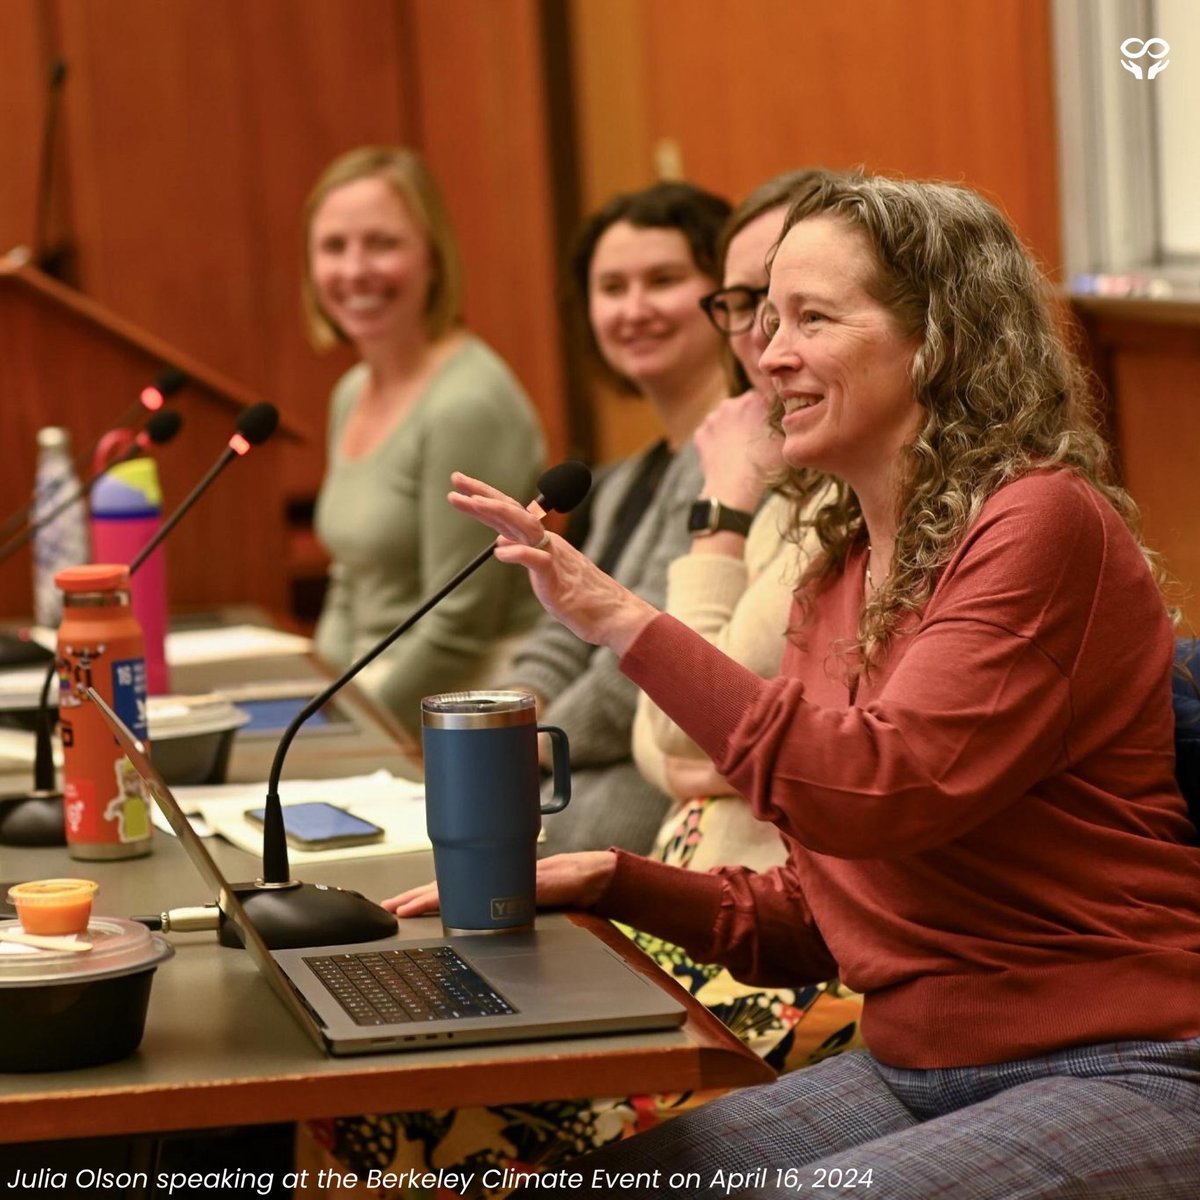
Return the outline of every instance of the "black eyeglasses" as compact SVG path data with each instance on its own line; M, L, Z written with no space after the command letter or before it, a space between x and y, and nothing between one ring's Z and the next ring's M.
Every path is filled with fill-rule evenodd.
M699 302L711 323L720 333L727 336L744 333L752 329L759 307L769 292L767 287L734 286L717 290L701 298Z

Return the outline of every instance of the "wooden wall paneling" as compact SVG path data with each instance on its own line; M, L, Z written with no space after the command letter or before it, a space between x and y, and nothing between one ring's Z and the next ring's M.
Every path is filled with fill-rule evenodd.
M35 234L39 174L41 167L41 141L52 52L46 44L43 5L37 0L6 0L0 7L0 44L3 48L4 66L0 73L0 125L5 131L5 146L0 174L0 254L18 245L32 246ZM55 184L61 201L65 182L60 174ZM61 155L55 165L61 167Z
M579 222L617 193L639 190L657 179L654 149L656 127L651 111L650 92L653 68L649 47L648 6L640 0L570 0L571 61L576 115L576 130L581 209L577 216ZM662 427L652 406L615 388L595 368L590 351L581 346L575 349L582 360L576 369L590 384L586 401L591 407L592 458L607 463L637 450L662 435Z
M135 400L142 387L170 363L194 372L195 381L174 401L185 422L178 439L155 453L164 495L164 512L174 509L221 454L233 430L238 406L255 398L233 382L220 379L124 321L110 318L98 304L52 282L32 286L7 271L0 272L0 395L5 396L5 435L14 438L13 468L0 475L0 513L6 515L27 501L32 490L37 428L58 423L71 430L74 453L84 450ZM283 606L286 581L281 571L270 566L282 562L283 530L270 505L261 500L276 494L281 460L280 435L234 464L179 525L168 546L168 576L172 603L193 606L215 605L237 599L277 610ZM27 547L0 566L0 614L9 617L27 616L31 609L31 556Z
M568 441L557 297L559 275L542 62L543 46L538 0L406 0L405 9L411 40L410 65L418 101L416 141L443 188L463 251L467 280L468 323L505 358L525 386L541 416L551 459L562 455Z
M111 9L75 0L57 0L63 52L73 62L71 159L77 166L82 285L89 293L271 398L296 424L317 434L306 443L287 448L280 477L271 481L273 506L284 521L282 497L311 498L323 475L325 411L332 382L353 361L349 351L320 356L306 343L299 302L302 244L301 205L317 174L335 155L357 144L411 140L398 0L359 0L351 7L317 0L180 0L168 6L153 0L126 0Z
M965 5L957 0L875 0L836 6L799 5L789 0L762 0L751 6L731 6L719 0L660 0L645 7L651 68L648 89L655 137L670 136L681 142L687 174L701 182L740 195L770 174L811 163L962 181L997 198L1044 260L1056 267L1060 258L1049 7L1045 0L989 0Z
M1003 207L1040 260L1053 272L1061 263L1049 0L859 0L838 7L770 0L734 5L725 0L573 0L573 57L577 79L581 170L589 202L654 180L657 148L666 140L678 144L685 177L737 199L770 175L809 164L961 181L988 194ZM642 434L620 441L630 422L602 395L600 425L606 453L627 453Z
M1106 364L1111 382L1114 425L1123 482L1141 509L1147 544L1163 555L1167 568L1182 588L1181 605L1193 633L1200 632L1200 495L1195 488L1196 454L1200 439L1200 308L1191 304L1187 323L1174 324L1133 316L1090 316L1086 323L1092 343ZM1184 306L1151 306L1167 310ZM1136 309L1136 301L1125 307Z
M554 221L556 277L558 281L560 321L558 331L569 455L591 462L595 440L593 405L590 400L591 368L586 343L586 328L574 300L568 268L582 206L581 162L578 154L576 85L572 59L571 12L565 0L542 1L540 5L543 79L546 101L547 137L546 157L548 161Z
M1169 571L1186 589L1182 604L1194 631L1200 631L1200 495L1195 486L1197 449L1200 445L1200 334L1189 351L1131 350L1116 355L1116 377L1120 399L1120 449L1125 484L1142 510L1146 542L1162 553Z
M307 342L299 298L303 248L302 205L318 175L336 155L361 144L411 144L415 135L404 24L399 0L357 0L351 5L315 0L258 0L239 5L243 43L253 49L244 80L253 188L248 218L254 265L253 285L265 335L259 350L270 396L318 434L312 442L288 451L285 487L289 497L314 496L324 472L326 408L335 379L354 361L349 348L318 355Z
M80 232L89 249L84 268L87 290L187 349L272 396L304 423L322 430L328 392L349 354L319 359L305 343L298 307L300 206L317 173L336 153L365 142L412 142L451 171L445 182L460 223L472 280L470 304L476 325L514 365L545 409L552 442L562 445L558 362L545 352L547 300L527 298L535 288L554 295L542 248L549 194L535 3L502 6L465 0L416 7L393 0L362 0L351 7L312 0L179 0L124 0L115 13L80 0L60 0L65 53L81 63L75 96L81 111L71 150L88 176L80 191ZM299 495L314 492L323 470L324 446L321 442L290 456L287 489ZM411 113L412 96L430 90L420 127Z
M60 0L64 51L74 64L72 158L79 166L78 203L84 289L192 353L268 395L302 425L323 432L327 393L350 356L317 357L305 340L299 306L301 205L316 175L335 154L366 141L402 141L408 133L398 60L399 18L396 0L361 0L350 8L314 0L183 0L167 6L155 0L124 0L114 7ZM288 453L285 490L301 494L315 492L323 472L324 444L319 438Z
M647 7L642 0L569 0L569 30L573 35L569 49L574 87L582 216L602 205L612 194L642 188L654 180L652 144L653 129L648 92L652 70L647 57Z
M256 188L244 83L255 56L242 35L242 6L229 0L164 4L143 0L101 6L83 0L54 0L59 51L68 63L66 153L70 167L79 285L85 293L195 358L260 393L269 391L261 350L269 336L258 297L256 251L248 218ZM175 542L171 586L173 603L191 605L261 599L280 609L287 581L261 569L266 561L283 570L282 451L274 444L256 464L274 463L270 470L241 470L237 482L222 480L220 501L198 507ZM204 440L229 437L208 411L182 435L181 452L200 456ZM235 489L254 520L247 525L221 512L225 489ZM218 562L191 566L181 561L185 544L207 546ZM253 529L259 548L250 554L246 540Z
M58 0L63 54L71 64L69 157L72 164L81 284L88 294L204 361L260 390L266 382L258 349L264 337L254 296L254 256L246 216L255 182L247 138L242 56L249 52L240 35L239 6L226 0L164 4L151 0L132 0L99 5L83 0Z

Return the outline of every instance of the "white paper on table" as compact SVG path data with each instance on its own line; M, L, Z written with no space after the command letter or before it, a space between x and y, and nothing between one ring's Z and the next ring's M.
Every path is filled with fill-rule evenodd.
M310 649L311 639L270 628L249 624L241 624L179 631L167 634L165 641L166 658L170 665L184 665L251 656L271 656L304 653ZM56 648L57 630L42 626L32 626L27 631L31 640L53 652ZM34 673L39 678L44 675L44 668L37 668Z
M36 754L36 734L26 731L0 728L0 773L25 769L33 770ZM62 753L60 741L56 737L51 744L55 766L62 766Z
M29 701L28 706L36 705L47 674L48 663L40 667L26 668L0 671L0 698L9 702L7 707L15 707L14 701ZM54 684L50 695L54 696Z
M172 666L183 666L236 659L270 657L308 653L312 640L296 635L255 625L234 625L169 633L166 638L165 651L168 664Z
M283 805L323 800L334 804L385 829L385 839L367 845L307 851L288 847L289 862L296 863L317 862L400 853L431 848L426 831L423 785L394 777L385 769L368 776L317 780L284 780L280 786ZM262 852L262 828L247 821L244 811L264 807L266 783L181 787L172 791L185 813L198 814L213 833L221 835L236 846L257 856Z
M183 666L246 659L306 654L311 648L311 639L265 627L246 624L169 633L165 640L165 653L169 666ZM35 707L46 677L46 666L0 671L0 710ZM55 632L38 627L31 631L34 640L43 645L48 637L50 650L55 646Z

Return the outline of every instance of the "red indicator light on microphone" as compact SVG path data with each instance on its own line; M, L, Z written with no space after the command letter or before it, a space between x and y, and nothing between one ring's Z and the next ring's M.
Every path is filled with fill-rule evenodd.
M140 400L143 406L151 412L155 412L162 408L165 403L165 399L160 390L153 385L149 385L142 390L140 394Z
M244 456L251 449L251 443L247 441L243 435L239 433L235 433L229 440L229 446L240 456Z

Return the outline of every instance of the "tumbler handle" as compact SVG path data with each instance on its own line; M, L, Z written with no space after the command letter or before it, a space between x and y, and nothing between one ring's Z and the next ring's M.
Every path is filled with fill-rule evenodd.
M540 809L542 814L551 814L561 811L568 804L571 794L571 787L569 753L569 744L567 736L561 728L545 725L537 725L537 732L550 736L552 747L553 795L550 802L542 805Z

